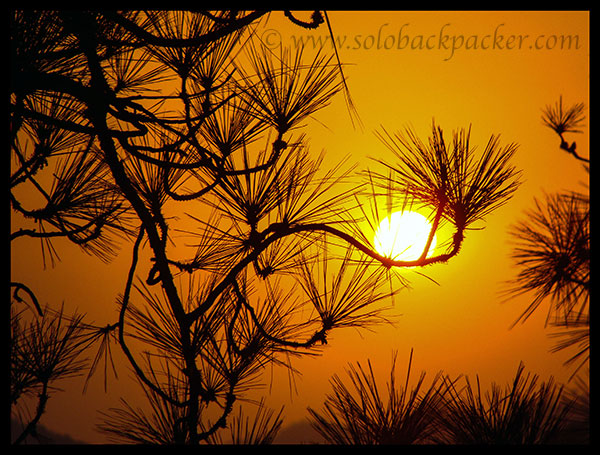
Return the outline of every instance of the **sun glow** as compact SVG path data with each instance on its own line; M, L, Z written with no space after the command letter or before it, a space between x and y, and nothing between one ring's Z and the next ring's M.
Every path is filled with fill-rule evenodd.
M419 259L425 249L431 228L431 223L422 215L416 212L408 211L398 211L383 219L375 233L374 242L375 249L382 255L396 260L411 261ZM427 256L430 256L434 249L436 244L436 237L434 234Z

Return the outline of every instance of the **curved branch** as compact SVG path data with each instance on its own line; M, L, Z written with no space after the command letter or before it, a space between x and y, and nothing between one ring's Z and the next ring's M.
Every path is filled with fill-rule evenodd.
M10 234L10 241L23 236L27 236L37 238L43 238L66 237L72 242L78 245L83 245L99 238L101 234L107 218L120 208L117 206L112 208L92 219L84 225L70 229L66 229L62 219L53 219L56 215L57 209L50 204L41 209L28 210L24 209L11 192L11 202L14 209L21 213L24 217L33 219L39 222L44 221L60 230L49 232L39 232L35 230L22 228ZM84 233L93 227L93 229L81 239L76 235Z
M185 406L187 403L181 403L175 400L152 382L147 377L135 360L125 341L124 332L125 317L126 313L138 259L139 248L145 232L144 226L142 224L133 248L132 259L131 265L129 270L120 310L118 323L113 327L118 327L118 340L123 352L129 361L139 379L163 399L173 405L178 406Z
M447 261L459 252L464 237L463 230L458 227L453 239L453 244L450 252L430 257L422 257L418 259L409 261L395 260L377 253L367 246L362 243L353 236L330 225L322 223L314 223L310 224L289 226L286 230L289 234L280 234L281 237L293 233L310 232L327 232L345 241L359 250L368 256L378 261L387 268L396 267L419 267ZM279 231L282 226L277 226L274 230Z
M39 316L43 316L43 312L39 303L35 295L31 289L22 283L16 282L10 282L10 287L14 287L15 289L13 296L14 299L19 302L24 302L18 295L18 291L21 290L25 291L29 296L38 312Z
M566 140L562 137L564 136L560 133L558 134L561 140L560 149L564 150L570 154L575 158L586 163L590 163L590 159L589 158L585 158L579 155L576 151L576 142L572 142L570 146Z
M329 328L323 322L323 327L315 332L307 341L300 342L284 340L271 335L266 331L260 322L254 310L244 297L241 292L237 283L237 280L233 280L233 286L237 297L240 303L244 305L262 336L272 342L284 346L296 348L309 348L319 341L324 344L326 343L326 333ZM239 305L236 311L236 316L239 311ZM242 350L240 350L240 354L244 351Z
M425 259L433 241L433 237L434 237L440 222L442 216L447 202L447 198L443 197L439 205L430 230L427 241L419 260L423 260Z
M258 241L254 250L234 266L218 285L214 287L202 304L187 314L189 324L210 308L217 298L227 287L231 285L239 273L250 264L270 245L276 241L293 234L323 232L331 234L343 240L368 256L378 261L386 268L397 267L420 267L433 264L446 262L459 253L464 237L464 228L459 225L453 237L452 248L446 253L435 256L422 258L410 261L400 261L383 256L361 242L353 236L330 225L323 223L297 224L291 225L284 223L274 223L262 232L257 234Z
M315 29L324 22L323 16L319 11L315 10L311 15L311 21L303 21L295 17L290 10L284 10L285 16L293 23L303 28L308 29Z
M224 37L251 24L254 21L267 13L267 11L255 11L233 22L233 21L223 27L206 33L198 37L186 38L168 38L154 35L135 23L115 12L102 11L102 15L118 24L141 40L145 41L149 45L164 47L173 47L175 48L201 46L207 44Z
M40 419L45 411L47 402L49 397L48 392L48 380L44 380L42 383L42 390L38 396L38 403L35 416L33 418L24 429L18 438L14 442L15 445L22 443L25 439L25 438L31 434L35 434L36 427Z

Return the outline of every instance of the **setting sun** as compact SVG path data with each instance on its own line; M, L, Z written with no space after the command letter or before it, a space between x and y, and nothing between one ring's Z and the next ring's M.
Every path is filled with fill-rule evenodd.
M385 256L397 260L406 260L404 261L416 260L420 257L426 245L431 228L431 223L422 215L416 212L410 211L398 211L383 219L378 228L375 234L374 241L374 246L379 253ZM436 237L434 236L428 252L429 253L433 252L436 244Z

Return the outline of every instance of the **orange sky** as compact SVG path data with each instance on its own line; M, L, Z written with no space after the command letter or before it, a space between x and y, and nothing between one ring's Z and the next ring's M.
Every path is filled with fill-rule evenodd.
M332 332L322 357L297 359L294 364L302 373L290 392L285 371L275 370L268 404L276 408L284 403L287 424L306 418L306 405L319 410L333 374L342 374L348 362L371 360L382 381L387 379L393 350L398 351L399 376L403 377L410 349L414 347L413 372L424 370L431 376L439 370L452 374L480 375L484 386L493 380L503 384L512 378L521 360L528 370L546 379L550 375L564 382L571 372L563 367L567 353L549 354L552 343L544 332L545 307L524 324L508 330L528 302L528 296L502 303L500 293L504 282L514 276L506 231L542 193L578 189L587 178L580 164L559 149L557 136L540 122L541 109L562 97L566 104L589 101L589 12L371 12L333 12L329 14L352 96L364 127L353 130L342 94L305 129L313 151L327 151L326 164L347 155L362 167L370 165L366 157L380 157L390 153L372 133L381 127L394 132L411 125L425 140L434 118L448 136L455 129L472 125L472 143L484 147L490 135L501 134L501 144L519 143L514 164L523 171L523 183L510 202L487 217L484 230L468 232L461 253L446 265L434 265L424 271L440 285L407 271L412 287L399 293L394 307L401 316L396 327L383 326L369 332L345 329ZM112 302L125 283L126 273L116 273L128 267L130 246L109 266L79 253L76 247L60 246L64 262L43 272L37 253L25 257L19 252L38 242L14 244L11 259L13 279L22 279L36 289L44 289L41 301L64 301L68 308L78 307L98 323L106 323L117 314L113 304L108 311L96 302ZM81 395L81 382L73 381L76 390L68 394L67 407L62 394L51 400L43 420L51 429L93 442L102 440L93 430L96 409L116 405L121 391L129 391L125 380L131 375L122 369L118 381L111 381L108 395L103 394L100 376L86 395ZM280 13L275 13L256 30L270 44L292 45L310 33L291 25ZM587 155L589 143L587 131L574 137L578 150ZM571 36L571 49L560 49L561 37ZM74 254L80 265L74 273L67 259ZM92 289L96 295L94 301L81 300ZM452 53L452 39L458 44L463 36L463 45ZM326 27L321 27L312 34L326 37ZM536 45L546 45L552 49L536 49Z

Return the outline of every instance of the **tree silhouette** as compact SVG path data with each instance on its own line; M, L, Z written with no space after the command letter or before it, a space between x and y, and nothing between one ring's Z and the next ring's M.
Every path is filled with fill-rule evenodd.
M360 363L347 369L348 385L337 374L331 379L332 393L327 395L322 412L309 408L312 426L329 442L336 444L400 444L431 443L459 445L589 443L589 382L576 374L589 360L589 292L590 266L589 195L576 192L545 195L544 202L535 200L535 208L527 213L527 219L515 225L511 233L516 242L513 256L519 269L518 276L511 282L510 295L534 293L534 299L518 319L524 321L546 301L550 300L547 323L563 330L553 335L559 339L555 350L577 347L567 364L577 363L574 374L575 386L570 389L557 385L552 377L546 382L538 384L539 377L525 372L524 364L520 364L512 382L504 388L494 382L487 391L482 389L478 376L474 386L467 377L451 378L438 373L428 388L423 390L424 372L410 393L408 389L412 358L411 350L405 387L397 389L395 375L395 356L387 386L387 401L380 391L370 361L365 369ZM556 105L546 107L542 117L544 124L554 130L561 140L560 147L579 161L589 164L589 159L580 155L574 142L570 144L564 138L565 133L577 133L583 120L583 103L564 109L561 98ZM411 163L403 174L408 181L421 188L435 188L435 177L424 174L419 163L432 160L423 150L428 150L413 134L408 141L404 138L387 144L402 144L407 162ZM430 143L433 150L442 149L441 141L434 136ZM426 201L429 193L418 195ZM418 186L420 180L428 183Z
M421 373L419 379L409 392L409 385L412 357L411 351L404 388L397 388L395 376L395 356L387 385L387 400L382 399L370 362L367 370L358 364L347 371L351 386L345 384L339 376L334 376L331 381L333 393L326 398L323 413L309 408L312 426L332 444L402 444L484 444L541 444L557 442L563 434L568 422L566 417L577 399L563 394L563 387L555 384L552 377L546 382L538 384L538 375L525 374L524 364L520 363L513 381L504 390L494 382L488 391L482 391L478 376L475 389L467 377L452 378L439 372L434 377L428 387L424 387L425 372Z
M457 388L458 381L445 378L446 385L443 396L444 405L439 408L438 413L439 430L433 439L437 442L456 444L527 444L546 444L555 442L567 424L566 417L573 403L569 400L564 401L563 387L555 384L553 378L538 385L538 375L525 374L524 366L521 362L512 382L503 389L496 383L492 383L491 387L485 394L481 389L478 376L476 390L466 377L464 388Z
M256 387L264 366L275 363L289 367L292 356L318 353L332 329L385 322L384 301L404 284L393 281L402 267L417 267L447 261L458 253L469 226L509 199L518 185L518 172L509 163L516 146L501 147L493 136L480 159L474 156L467 129L457 133L447 148L441 128L434 125L432 138L424 144L408 131L410 141L389 135L388 145L395 151L396 162L382 162L383 170L358 174L344 164L327 166L323 156L311 154L302 127L346 87L338 60L320 52L307 60L303 50L274 52L263 46L254 31L267 12L149 11L11 11L10 82L11 209L23 227L11 233L11 242L39 239L45 264L56 261L60 241L69 241L105 262L124 251L132 256L124 287L114 301L119 317L103 326L84 324L77 315L58 318L68 322L69 331L45 331L40 323L57 312L41 308L35 293L26 283L13 282L11 346L12 408L19 409L27 386L39 399L38 410L17 441L32 433L44 410L48 381L79 373L114 367L110 350L118 344L149 400L150 414L130 402L107 412L100 428L118 441L191 444L222 441L219 431L230 424L240 399ZM358 227L362 222L375 227L383 216L408 202L428 207L433 219L430 240L441 223L451 223L455 232L443 252L410 261L393 260L374 251L372 234ZM254 426L238 415L234 442L269 442L281 421L260 406ZM57 360L52 371L29 380L29 363L41 367L46 355L28 353L32 338L44 342ZM312 29L329 20L318 10L306 21L286 11L293 24ZM91 362L78 361L93 344L97 350ZM30 301L37 313L23 311L25 301ZM376 204L382 198L386 201L386 214ZM28 330L25 317L35 320Z
M16 404L13 418L24 426L14 438L14 443L19 444L30 435L37 436L36 426L45 411L47 402L57 382L62 379L80 375L86 363L81 355L92 341L86 334L82 316L76 315L67 318L60 309L58 313L47 307L38 318L29 321L23 310L11 311L11 341L9 351L10 369L10 397L11 407Z
M386 384L387 400L382 396L369 360L365 368L359 363L349 366L347 373L352 387L347 386L339 376L335 375L330 381L334 393L326 397L323 412L309 408L312 426L329 442L336 444L408 444L430 442L432 435L436 433L435 416L443 398L443 383L441 373L437 374L428 387L424 387L425 373L421 373L415 385L409 391L412 357L411 349L404 387L398 387L396 380L396 354L394 353L389 380Z
M534 298L518 319L523 322L545 302L549 302L547 324L559 330L551 335L557 338L556 349L576 349L567 363L576 364L575 373L589 360L590 288L590 207L589 194L573 191L546 195L543 201L534 200L535 207L526 213L527 218L514 225L511 232L515 245L512 255L519 272L510 285L509 294L514 295L533 293ZM589 159L580 155L573 141L570 145L563 136L567 133L579 133L584 118L584 105L579 103L565 110L561 97L555 106L546 106L542 118L544 124L553 130L560 137L560 148L584 163L584 171L589 174Z

